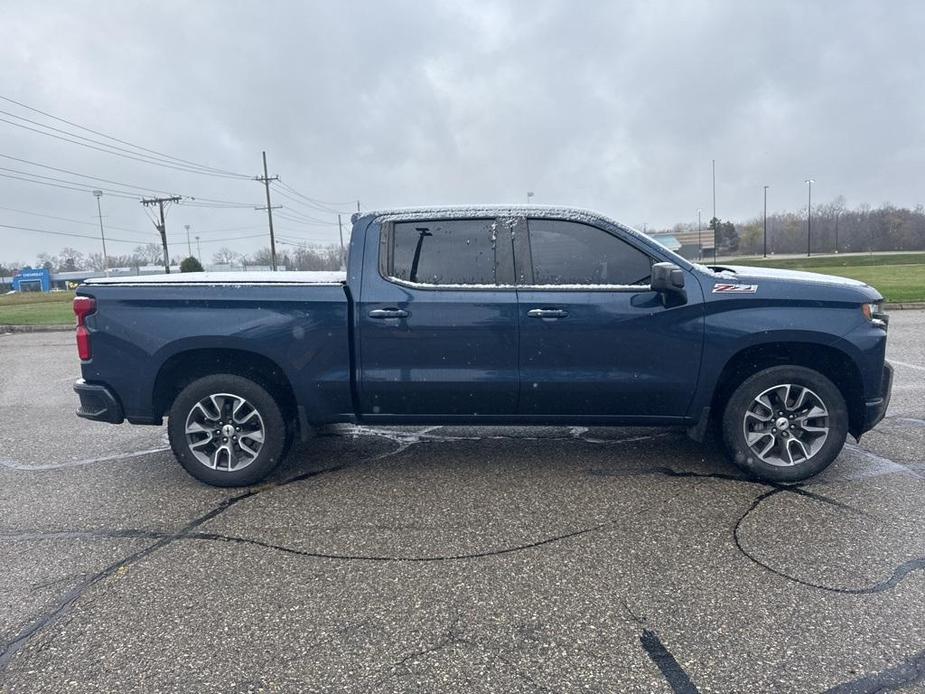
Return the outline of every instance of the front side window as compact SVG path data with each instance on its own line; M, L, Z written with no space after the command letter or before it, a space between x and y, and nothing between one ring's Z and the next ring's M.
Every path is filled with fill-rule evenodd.
M528 223L533 272L533 285L644 285L649 283L652 261L649 256L617 237L601 229L581 223L560 220L530 219Z
M496 225L493 219L450 220L394 223L391 237L391 251L388 272L390 277L412 283L432 285L494 285L496 281Z

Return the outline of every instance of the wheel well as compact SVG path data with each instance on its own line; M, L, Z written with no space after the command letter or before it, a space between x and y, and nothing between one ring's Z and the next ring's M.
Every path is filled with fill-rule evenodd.
M154 387L153 402L156 417L165 415L181 390L194 380L208 375L226 373L233 374L253 380L268 390L278 402L287 420L297 422L297 409L295 396L291 384L282 369L272 360L260 354L237 349L192 349L173 355L163 364L157 376Z
M711 411L721 418L727 400L738 385L751 375L766 368L783 365L794 365L812 369L826 376L842 392L849 414L849 430L853 434L862 428L864 415L863 386L860 372L849 356L836 348L815 344L782 342L749 347L739 352L728 361L721 374L716 387L711 405Z

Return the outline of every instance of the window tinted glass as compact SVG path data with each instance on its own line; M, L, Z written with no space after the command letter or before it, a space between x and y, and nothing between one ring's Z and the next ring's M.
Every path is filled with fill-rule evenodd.
M490 220L452 220L396 223L393 228L392 257L390 276L406 281L427 284L495 284L495 222Z
M620 239L600 229L588 225L572 222L553 220L531 219L528 223L535 284L561 285L566 284L604 284L617 285L648 284L651 269L651 261L649 257Z

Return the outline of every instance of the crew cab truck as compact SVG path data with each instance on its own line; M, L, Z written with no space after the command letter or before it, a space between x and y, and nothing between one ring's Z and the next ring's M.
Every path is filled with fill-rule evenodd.
M700 441L712 422L731 460L757 477L778 482L798 481L817 473L835 460L849 433L857 439L885 416L893 373L884 356L888 323L878 291L860 282L816 274L745 267L708 267L687 261L638 231L594 213L575 209L527 206L385 210L354 216L346 273L197 273L87 280L74 300L82 377L75 385L82 417L103 422L160 425L166 415L171 448L186 471L209 485L253 485L277 467L295 436L307 439L314 426L337 422L395 424L681 425Z

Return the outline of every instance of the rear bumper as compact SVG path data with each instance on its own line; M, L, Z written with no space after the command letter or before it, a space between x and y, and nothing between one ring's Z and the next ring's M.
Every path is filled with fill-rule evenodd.
M873 428L882 420L885 415L890 402L893 377L893 368L888 362L884 362L883 373L881 381L881 391L879 397L865 402L865 415L864 432Z
M80 407L77 412L78 416L86 419L111 423L121 423L124 419L121 405L113 393L105 385L89 384L82 379L78 379L73 386L80 400Z

